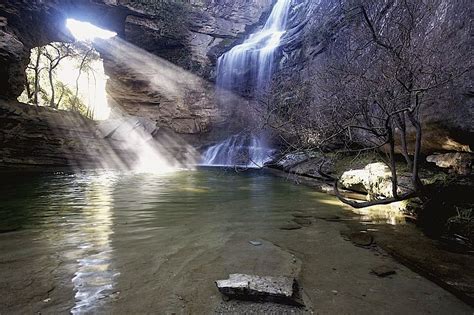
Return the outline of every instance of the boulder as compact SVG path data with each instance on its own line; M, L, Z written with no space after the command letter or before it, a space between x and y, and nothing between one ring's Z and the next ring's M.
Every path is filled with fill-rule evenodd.
M431 155L426 158L427 162L435 163L438 167L443 168L447 168L451 172L461 175L468 175L472 173L473 157L474 156L472 153L462 152L451 152L453 153L437 154Z
M369 164L363 169L351 170L343 173L340 179L340 183L344 188L358 192L367 193L367 200L374 200L384 198L389 198L393 196L392 191L391 171L385 164L380 162ZM409 191L412 187L410 180L410 176L407 174L398 175L398 193L401 194Z
M302 302L299 299L296 280L293 278L281 276L276 277L272 276L262 276L242 274L230 274L228 279L215 281L220 292L227 297L246 300L261 301L268 301L286 304L302 306Z

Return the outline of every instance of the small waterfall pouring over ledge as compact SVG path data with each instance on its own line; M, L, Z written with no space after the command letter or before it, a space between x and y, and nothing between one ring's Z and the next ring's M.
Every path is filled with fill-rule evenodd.
M227 91L250 90L256 95L263 92L271 80L273 71L274 55L286 30L291 0L278 0L274 6L271 13L264 26L261 30L251 35L241 44L236 46L219 58L217 68L217 87ZM265 145L266 142L263 135L250 135L243 133L239 133L208 149L203 155L203 165L261 167L272 158L273 151Z
M209 148L203 155L203 166L221 166L225 167L232 166L236 166L250 168L260 168L264 166L264 164L270 161L273 155L274 151L266 145L262 137L258 137L254 135L237 134L232 136L224 141L217 144Z

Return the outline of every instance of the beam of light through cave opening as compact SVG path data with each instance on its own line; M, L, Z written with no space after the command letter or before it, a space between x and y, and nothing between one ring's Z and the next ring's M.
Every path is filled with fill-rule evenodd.
M143 121L139 121L136 117L128 115L118 104L110 104L111 99L109 97L109 105L112 110L111 120L105 121L99 129L109 144L109 148L95 148L102 157L101 166L105 168L114 167L141 172L165 173L182 168L192 168L197 162L199 156L196 150L189 145L168 135L157 140L143 127ZM193 97L206 98L208 102L215 102L215 87L207 81L163 59L108 33L97 32L98 28L94 27L94 31L86 35L75 32L76 39L102 39L94 41L94 46L98 49L105 60L125 69L133 75L135 80L147 83L147 88L150 94L157 94L182 106L186 106L196 101ZM189 152L184 159L178 160L172 150L184 146ZM242 103L241 98L232 93L228 93L228 99L238 103ZM85 29L91 29L90 25L83 25ZM68 24L74 25L77 23L68 20Z
M80 21L73 19L67 19L66 24L67 27L75 38L80 41L92 41L95 39L109 39L115 37L117 33L107 30L98 27L88 22Z
M115 63L129 70L140 80L147 83L151 92L158 92L164 97L170 100L176 100L183 99L187 92L198 92L207 93L211 92L205 81L199 77L164 59L150 53L119 38L114 38L113 40L105 41L100 41L96 42L102 53L108 54Z
M118 104L108 104L113 110L109 119L99 124L98 130L92 131L101 135L104 139L103 147L99 145L92 149L90 143L82 143L91 156L99 157L98 161L101 168L114 168L128 171L150 173L166 173L183 168L191 168L196 162L194 156L198 154L192 147L176 140L169 136L165 135L156 140L152 134L154 128L148 128L154 123L150 120L142 119L128 115ZM120 39L118 44L110 49L103 50L105 54L111 53L117 63L131 65L134 70L140 69L150 69L155 72L147 73L153 92L161 92L164 96L179 97L184 95L184 90L192 86L199 81L196 76L190 74L176 66L159 58L153 60L146 52ZM91 41L95 39L102 39L101 43L110 44L110 39L115 37L115 33L101 29L89 23L68 19L67 26L76 39L82 41ZM170 148L175 149L179 146L184 146L189 153L184 159L179 160L172 155ZM144 57L148 57L146 66L142 65ZM160 67L160 75L156 78L158 67ZM172 69L172 71L162 71L166 69ZM191 88L192 91L198 88Z

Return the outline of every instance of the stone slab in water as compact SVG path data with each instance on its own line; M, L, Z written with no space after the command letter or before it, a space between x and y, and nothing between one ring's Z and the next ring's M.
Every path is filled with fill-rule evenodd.
M396 272L393 267L385 265L381 265L376 267L371 270L373 274L377 275L379 277L387 277L387 276L395 274Z
M228 279L224 280L217 280L216 284L220 292L227 297L245 300L262 301L269 301L286 304L295 305L303 305L298 296L296 279L282 276L262 276L242 274L230 274Z
M373 236L368 233L360 232L355 232L348 235L351 242L358 246L361 246L366 247L372 245L374 241Z
M293 221L298 224L304 226L308 226L312 224L311 220L304 218L296 218L291 221Z
M280 229L283 230L294 230L301 229L302 227L302 226L295 223L291 223L287 224L280 226Z

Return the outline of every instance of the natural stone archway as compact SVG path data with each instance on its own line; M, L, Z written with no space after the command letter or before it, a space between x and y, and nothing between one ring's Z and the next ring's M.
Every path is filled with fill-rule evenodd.
M272 0L234 1L225 1L216 5L213 1L192 1L188 4L184 4L180 1L165 1L152 6L140 1L84 1L78 2L61 0L28 4L15 0L9 0L0 5L0 98L8 100L16 99L24 89L25 71L32 48L58 41L73 41L72 36L65 27L65 19L70 18L88 21L99 26L117 32L119 37L127 42L173 63L185 70L200 76L205 80L212 79L212 70L218 55L260 23L262 18L272 4ZM111 98L131 114L147 116L178 133L189 134L197 134L209 131L213 123L219 121L216 106L207 92L211 87L210 83L201 93L190 93L170 110L170 103L157 91L130 72L125 63L119 64L109 59L106 51L102 51L106 72L110 79L108 90Z

